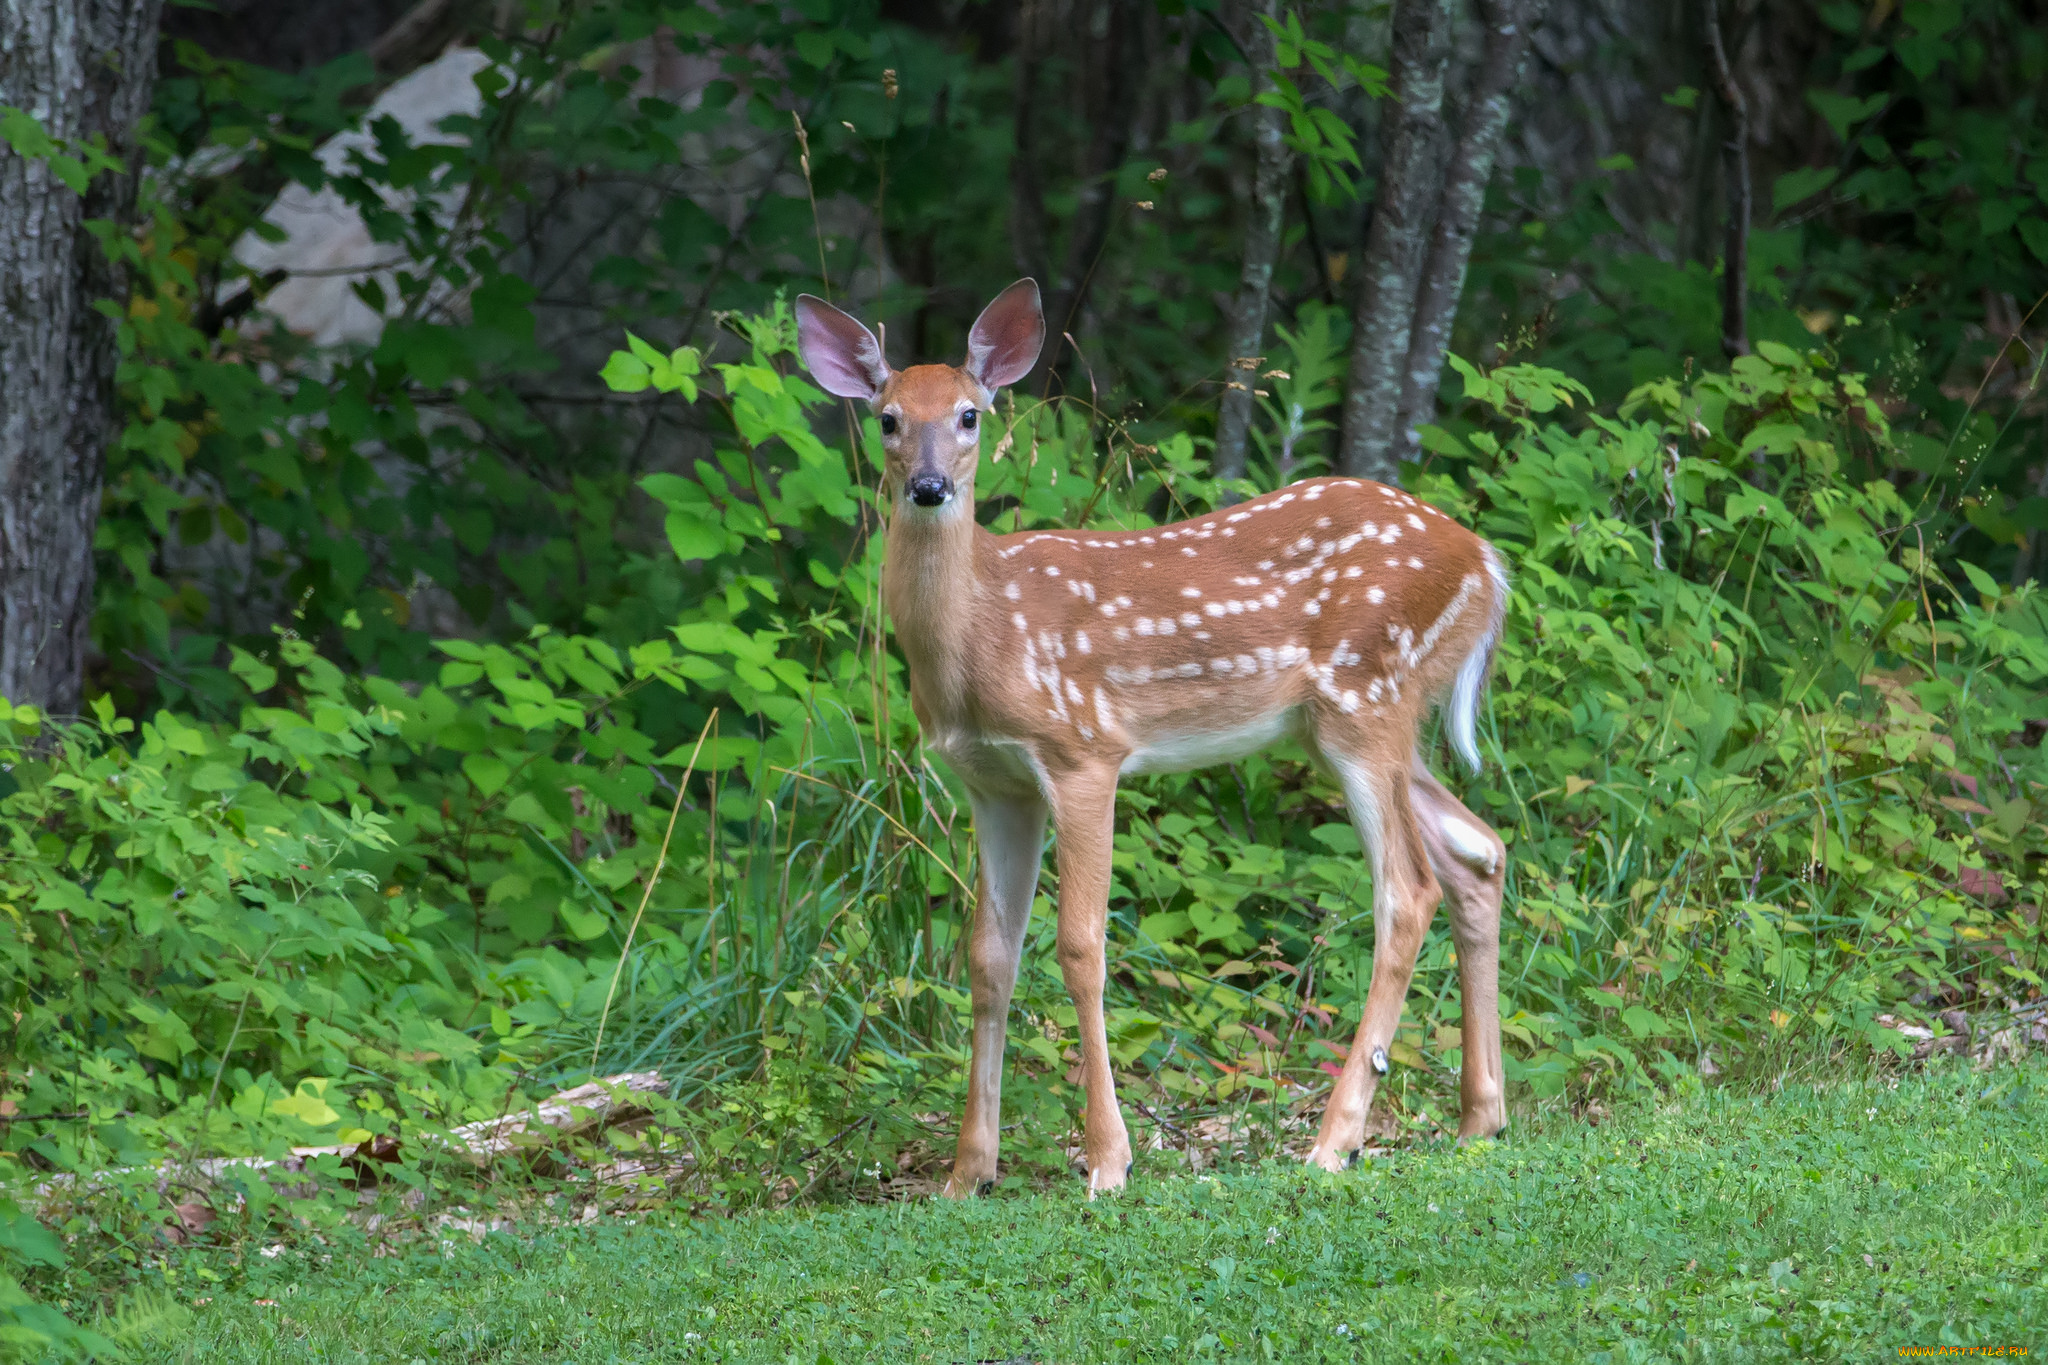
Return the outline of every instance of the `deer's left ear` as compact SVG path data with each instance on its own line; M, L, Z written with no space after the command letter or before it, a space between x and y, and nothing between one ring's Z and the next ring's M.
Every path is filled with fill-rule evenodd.
M1043 347L1046 329L1036 280L1024 278L1009 286L983 310L970 331L965 369L990 394L1025 377L1036 364Z

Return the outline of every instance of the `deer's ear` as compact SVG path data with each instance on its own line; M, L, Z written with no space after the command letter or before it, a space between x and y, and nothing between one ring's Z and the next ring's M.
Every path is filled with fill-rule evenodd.
M878 339L856 319L814 295L802 294L795 300L800 354L807 368L827 392L839 397L874 400L891 376Z
M970 331L965 371L979 382L990 394L1025 377L1036 364L1044 344L1046 330L1038 287L1034 279L1025 278L1009 286L983 310Z

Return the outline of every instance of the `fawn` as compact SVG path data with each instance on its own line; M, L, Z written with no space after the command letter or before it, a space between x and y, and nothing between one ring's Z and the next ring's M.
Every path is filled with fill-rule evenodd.
M1508 577L1493 547L1428 505L1394 488L1352 478L1317 478L1187 521L1143 531L1070 530L991 535L973 519L981 415L1037 362L1046 334L1037 285L1027 278L1005 289L972 325L965 364L889 369L877 338L853 317L808 294L797 299L801 357L826 392L868 403L880 421L890 505L882 586L925 743L943 757L968 790L978 851L978 891L968 946L973 1018L969 1091L947 1195L970 1196L995 1181L1005 1029L1050 816L1056 839L1059 961L1077 1012L1086 1097L1085 1148L1091 1194L1123 1187L1133 1157L1114 1087L1102 1008L1115 789L1121 774L1176 771L1230 761L1287 736L1298 741L1337 779L1371 864L1376 945L1364 1014L1308 1160L1339 1170L1362 1145L1367 1114L1436 902L1448 900L1463 992L1462 1138L1493 1135L1505 1126L1497 989L1504 844L1439 783L1417 755L1418 728L1441 698L1455 749L1476 769L1475 714L1507 606Z

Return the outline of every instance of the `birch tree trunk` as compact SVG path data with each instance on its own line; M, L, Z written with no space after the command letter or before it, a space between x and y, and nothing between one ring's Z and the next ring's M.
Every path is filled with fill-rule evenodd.
M1413 460L1420 454L1419 428L1434 419L1437 395L1486 191L1511 111L1512 97L1528 48L1530 31L1541 16L1544 0L1480 0L1486 28L1484 51L1443 187L1441 203L1421 279L1397 421L1393 460Z
M1284 142L1286 116L1281 109L1255 104L1250 108L1256 163L1253 197L1249 210L1242 272L1229 323L1229 364L1220 401L1214 471L1220 479L1242 478L1246 470L1248 438L1273 276L1281 245L1285 203L1294 158ZM1267 69L1275 58L1272 36L1261 17L1278 14L1278 0L1253 0L1245 8L1246 54L1253 68L1253 94L1272 88Z
M1398 481L1394 439L1424 253L1438 201L1437 166L1441 140L1445 66L1449 55L1453 0L1396 0L1392 20L1392 93L1398 104L1359 271L1360 282L1337 462L1342 473L1392 483Z
M60 716L80 710L94 588L93 545L110 424L116 359L112 323L93 304L119 295L117 274L83 224L90 219L124 219L133 211L135 171L96 176L82 197L55 179L47 164L0 146L0 695ZM156 62L158 0L0 0L0 103L26 110L60 143L103 137L111 153L133 167L137 159L133 132L149 104Z

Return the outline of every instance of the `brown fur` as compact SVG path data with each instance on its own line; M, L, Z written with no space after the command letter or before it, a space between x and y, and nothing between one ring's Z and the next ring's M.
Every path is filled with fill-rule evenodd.
M1360 1145L1380 1057L1393 1038L1425 928L1439 900L1448 897L1465 999L1463 1136L1490 1135L1504 1125L1496 985L1503 846L1418 760L1415 737L1431 706L1468 666L1483 667L1504 610L1505 578L1490 546L1431 507L1395 489L1356 479L1315 479L1194 520L1146 530L1041 531L995 537L971 519L979 437L964 414L985 410L1037 323L1035 286L1025 306L1015 285L975 325L978 364L885 371L878 347L850 381L895 426L884 442L893 509L882 583L924 737L969 787L981 853L980 887L968 954L974 1003L974 1060L950 1194L968 1195L996 1177L1001 1061L1006 1018L1048 817L1058 838L1058 956L1077 1009L1087 1100L1085 1141L1092 1191L1121 1187L1131 1158L1114 1090L1102 1006L1114 795L1121 772L1175 770L1229 759L1286 735L1299 739L1339 780L1374 867L1375 963L1364 1016L1309 1159L1334 1170ZM919 507L904 492L913 479L950 479L945 505ZM860 344L836 316L819 347ZM819 359L856 368L850 352Z

